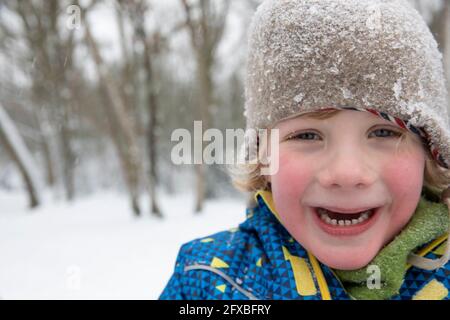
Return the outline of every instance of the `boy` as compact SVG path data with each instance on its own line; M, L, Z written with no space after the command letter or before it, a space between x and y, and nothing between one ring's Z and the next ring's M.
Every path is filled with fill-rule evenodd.
M253 20L250 33L246 88L246 116L248 129L277 129L278 137L278 169L268 176L261 175L261 163L243 165L232 171L233 183L242 190L253 192L255 203L247 209L247 219L239 228L189 242L181 248L173 275L160 299L448 299L450 273L449 252L446 242L449 227L450 137L446 90L441 56L436 43L420 15L403 0L267 0L259 8ZM270 144L256 140L259 149L271 153Z

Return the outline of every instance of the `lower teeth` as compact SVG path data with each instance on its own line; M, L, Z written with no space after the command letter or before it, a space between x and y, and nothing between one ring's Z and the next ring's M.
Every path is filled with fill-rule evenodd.
M369 219L369 213L372 211L366 211L368 212L364 212L358 219L347 220L349 219L332 219L325 213L319 213L320 215L321 220L330 225L339 226L347 226L356 225L361 223Z

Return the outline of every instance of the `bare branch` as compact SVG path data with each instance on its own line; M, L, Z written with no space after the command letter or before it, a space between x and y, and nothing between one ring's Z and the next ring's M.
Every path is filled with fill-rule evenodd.
M224 8L221 12L219 17L216 18L218 22L215 27L213 31L214 31L213 42L213 48L216 48L223 35L225 28L229 10L230 6L230 0L223 0L224 2Z
M186 18L185 24L190 30L190 34L192 45L194 48L199 46L198 40L195 23L192 19L191 12L191 7L188 3L187 0L180 0L185 10Z

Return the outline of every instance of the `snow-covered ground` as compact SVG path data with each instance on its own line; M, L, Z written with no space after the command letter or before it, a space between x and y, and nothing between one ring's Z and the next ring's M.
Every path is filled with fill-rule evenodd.
M225 199L208 202L202 215L192 214L193 198L187 194L174 197L162 196L161 203L166 218L162 220L150 217L147 213L143 218L136 219L131 215L125 195L113 193L103 193L79 200L72 204L47 201L43 208L31 212L26 209L26 200L23 194L0 192L0 298L7 299L157 299L172 273L177 252L181 244L192 239L237 226L245 217L245 202L234 199Z

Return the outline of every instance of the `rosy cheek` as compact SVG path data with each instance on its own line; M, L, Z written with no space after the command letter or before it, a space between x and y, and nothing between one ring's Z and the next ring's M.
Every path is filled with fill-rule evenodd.
M280 149L279 170L275 175L271 177L272 185L272 192L276 203L278 204L277 209L280 209L280 213L298 211L298 207L303 194L312 177L313 171L309 165L304 161L294 152L285 152Z
M391 194L392 201L391 212L391 228L395 231L407 223L414 212L423 186L423 179L424 159L419 156L415 157L396 157L395 160L390 162L384 166L383 170L381 170L385 184Z
M280 152L280 161L279 172L273 178L278 185L278 186L292 191L293 192L298 192L298 189L301 188L308 175L308 169L302 161L298 159L298 155L292 153L286 152Z

